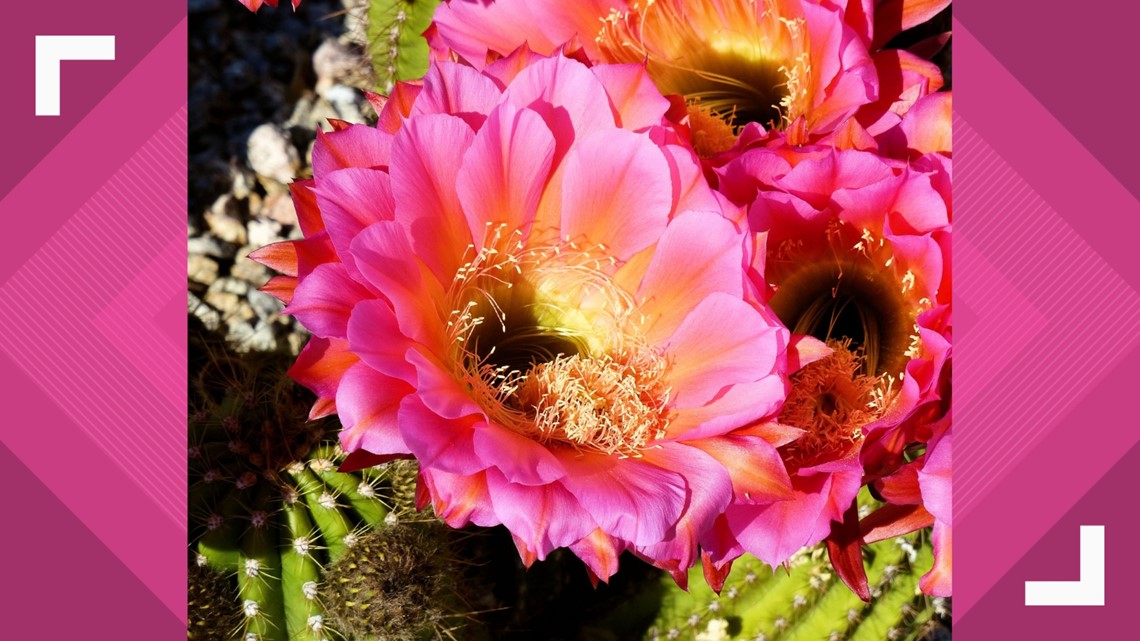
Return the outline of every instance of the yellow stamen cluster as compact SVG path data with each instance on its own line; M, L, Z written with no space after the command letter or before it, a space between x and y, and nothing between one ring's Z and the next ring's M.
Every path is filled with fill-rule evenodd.
M494 423L539 441L630 457L667 427L669 390L665 382L666 360L642 341L633 297L613 282L614 261L604 247L580 245L567 239L552 243L527 242L519 232L508 232L505 225L489 225L480 247L469 246L469 259L458 272L444 299L450 311L446 322L454 374Z
M587 447L608 453L635 455L649 440L662 437L668 424L669 389L665 382L666 363L662 356L649 350L638 350L630 354L597 357L561 356L549 362L536 365L519 384L516 403L532 416L529 428L533 430L532 436L539 440L567 443L576 447Z

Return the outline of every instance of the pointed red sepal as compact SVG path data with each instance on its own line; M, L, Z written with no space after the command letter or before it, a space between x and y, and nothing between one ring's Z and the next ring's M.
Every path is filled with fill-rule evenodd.
M358 450L349 454L344 461L338 468L339 472L346 473L353 472L387 463L393 460L411 458L411 455L405 454L392 454L380 455L362 450Z
M875 511L860 522L860 530L864 541L868 544L906 534L933 525L934 517L921 505L905 505L887 504Z
M431 494L422 474L417 474L417 480L415 496L416 509L422 511L431 503Z
M593 588L597 589L600 579L589 567L584 565L586 571Z
M860 532L857 502L853 502L846 511L842 522L833 522L831 532L826 541L830 561L845 584L864 602L869 602L871 597L866 571L863 563L862 552L863 540Z
M702 551L702 567L705 579L712 590L719 595L728 576L732 566L732 561L728 561L722 567L717 568L710 558L707 552Z
M341 119L332 118L328 118L327 121L334 131L342 131L347 129L352 126L352 123Z

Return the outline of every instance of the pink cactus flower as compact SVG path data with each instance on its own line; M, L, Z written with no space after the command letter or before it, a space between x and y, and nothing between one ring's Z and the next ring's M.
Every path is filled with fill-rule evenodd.
M722 191L735 202L749 205L749 225L766 240L765 300L795 336L812 336L827 343L793 339L791 389L777 421L806 433L780 449L791 476L796 499L765 505L731 505L717 522L714 545L706 547L711 576L722 574L731 560L746 551L772 564L780 563L801 547L828 539L832 560L842 577L864 598L869 597L860 555L861 531L855 497L863 483L893 474L905 463L907 449L931 441L935 425L948 421L951 324L950 236L951 230L951 160L935 153L908 164L857 151L785 147L752 149L719 170Z
M313 414L339 414L342 445L360 462L412 456L420 463L422 497L448 525L506 525L527 564L567 546L584 560L595 580L612 576L620 553L628 550L680 576L696 561L700 539L731 501L754 503L791 498L792 484L777 450L796 434L762 421L777 412L785 397L788 332L760 300L747 275L758 251L740 213L706 186L698 160L665 117L671 104L655 90L641 65L585 65L573 59L521 51L479 69L450 62L433 63L421 85L400 84L382 106L378 128L337 124L338 130L319 137L313 153L314 179L293 185L304 239L265 247L253 257L284 273L266 286L313 335L291 373L321 397Z
M752 127L750 136L797 145L820 141L866 149L887 131L899 127L901 118L914 103L943 86L938 67L909 51L882 48L890 36L932 17L950 2L821 2L812 0L661 0L633 4L624 0L557 1L553 0L451 0L437 10L435 21L437 48L448 49L478 67L525 44L547 54L558 49L579 50L592 61L646 63L651 78L662 93L684 96L691 119L693 144L703 157L728 151L743 127Z

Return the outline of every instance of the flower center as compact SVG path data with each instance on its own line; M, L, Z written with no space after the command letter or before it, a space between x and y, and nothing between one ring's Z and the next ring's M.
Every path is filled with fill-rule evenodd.
M533 430L531 435L539 440L560 442L610 453L634 454L650 440L662 437L668 422L666 406L670 392L664 381L665 359L649 350L636 350L631 353L612 356L604 354L598 357L560 356L549 362L535 365L520 381L513 401L531 420L526 426Z
M919 296L914 273L899 270L888 243L868 230L859 231L843 223L834 222L828 227L824 246L808 247L799 240L780 243L769 257L767 275L777 288L769 305L793 333L810 335L825 341L834 352L830 357L810 364L791 376L792 385L780 421L805 430L805 435L785 448L785 460L797 466L806 466L844 455L862 439L862 427L882 416L894 398L909 360L919 356L920 345L915 317L931 304Z
M603 247L583 248L569 242L530 247L501 226L490 228L481 250L470 249L475 257L460 270L447 296L452 310L448 326L454 373L493 422L539 441L612 454L633 455L667 426L669 390L664 381L667 366L663 355L647 346L637 330L632 297L613 282L607 269L613 266Z
M806 249L796 241L787 241L775 249L768 262L768 277L777 289L770 302L772 309L793 333L810 335L825 341L832 340L848 341L852 349L860 353L861 373L873 376L899 376L915 353L918 337L915 319L931 303L918 297L914 273L907 271L900 274L894 263L890 247L883 239L864 229L859 235L848 225L837 223L828 227L826 248Z
M784 460L795 468L806 467L845 456L857 446L863 435L861 427L873 421L882 413L884 399L880 394L878 378L858 373L863 367L861 349L851 349L850 339L827 341L833 352L829 357L811 363L791 376L792 385L779 419L783 423L805 430L805 435L780 449Z
M737 136L733 128L724 119L705 109L698 102L688 106L689 126L692 133L692 141L694 149L701 158L708 158L731 149L736 140Z
M803 19L783 17L768 6L771 0L647 0L642 8L635 4L629 12L615 11L605 20L596 40L604 56L613 62L646 62L648 72L663 94L678 94L737 128L748 122L758 122L767 127L778 127L792 120L800 102L805 99L805 81L810 69Z

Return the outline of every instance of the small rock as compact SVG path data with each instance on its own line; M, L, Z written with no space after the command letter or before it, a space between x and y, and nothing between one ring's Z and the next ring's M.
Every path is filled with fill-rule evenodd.
M252 132L247 142L247 158L252 169L260 176L284 184L290 183L302 165L298 151L292 144L286 132L272 124L263 124Z
M254 326L242 320L231 319L227 324L228 328L227 338L238 352L257 351L274 351L277 347L277 341L271 325L261 322Z
M231 192L236 199L243 200L248 199L257 185L256 175L246 167L235 162L230 168L232 185Z
M200 319L207 330L214 331L220 327L221 323L221 317L219 313L204 302L198 297L192 293L188 292L188 312Z
M246 230L242 220L240 207L237 200L228 194L219 197L205 215L207 223L214 234L223 240L240 245L246 244Z
M249 245L256 247L260 247L283 240L281 223L274 220L259 217L251 220L247 225Z
M188 277L191 281L207 285L209 285L216 281L218 274L218 263L212 259L200 254L188 254Z
M250 305L258 318L271 320L275 317L280 315L284 305L273 296L257 290L251 290L247 296Z
M312 61L313 69L317 78L316 91L321 94L337 83L358 73L357 68L363 66L363 54L337 39L329 38L324 41L313 54Z
M295 226L298 222L297 213L292 198L289 193L283 192L272 194L267 196L264 201L259 215L267 217L284 225Z
M249 283L233 277L227 277L219 279L209 286L209 292L229 293L243 298L252 288Z
M361 93L342 84L337 84L328 89L322 96L335 108L339 118L347 122L360 124L365 122L364 116L361 110L361 105L366 101Z
M188 254L195 254L217 258L227 258L233 256L236 249L236 247L228 243L225 243L214 237L210 236L200 236L196 237L188 238L187 245Z

